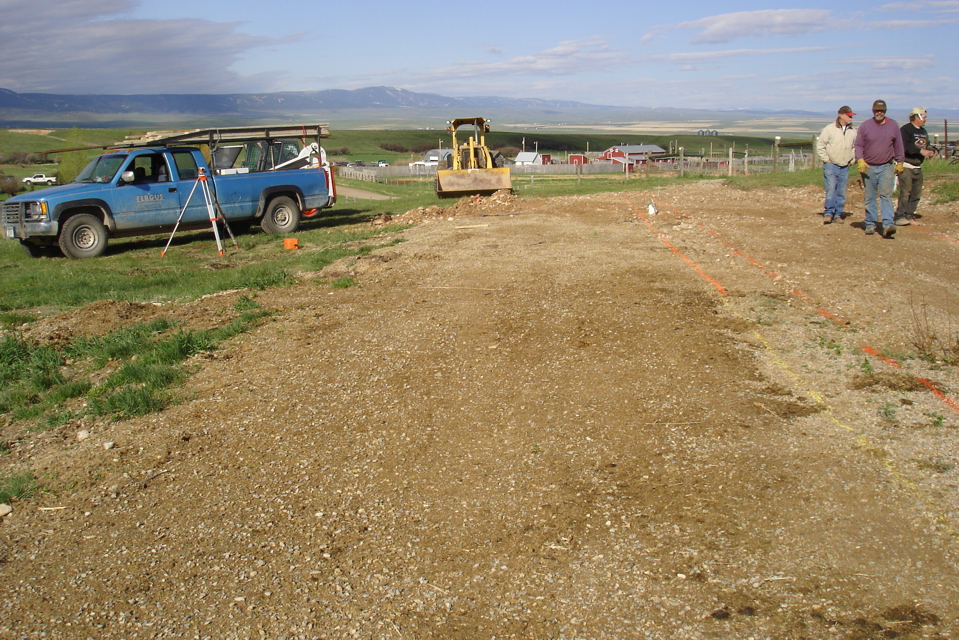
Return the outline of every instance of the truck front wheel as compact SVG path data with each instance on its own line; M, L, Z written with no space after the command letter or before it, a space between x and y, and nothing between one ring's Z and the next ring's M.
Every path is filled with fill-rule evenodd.
M268 234L283 234L295 232L298 227L301 216L301 210L294 200L285 196L280 196L271 201L260 223L261 228Z
M96 257L102 255L106 248L108 235L105 227L97 217L89 214L79 214L71 217L62 225L59 241L59 245L65 256L74 259Z

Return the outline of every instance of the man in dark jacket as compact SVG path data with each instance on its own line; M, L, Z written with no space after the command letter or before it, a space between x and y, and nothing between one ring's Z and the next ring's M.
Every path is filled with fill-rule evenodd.
M921 196L923 180L922 167L923 160L934 156L934 151L928 148L928 135L924 126L927 116L926 109L917 107L912 110L909 115L909 123L902 126L900 130L905 156L903 172L899 175L899 186L900 192L895 217L895 224L902 226L909 225L915 219L915 215Z

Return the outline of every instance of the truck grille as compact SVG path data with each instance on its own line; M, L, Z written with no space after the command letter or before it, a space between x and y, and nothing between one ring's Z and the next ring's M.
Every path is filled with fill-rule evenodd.
M21 205L18 203L3 203L3 222L10 224L18 224L20 220Z

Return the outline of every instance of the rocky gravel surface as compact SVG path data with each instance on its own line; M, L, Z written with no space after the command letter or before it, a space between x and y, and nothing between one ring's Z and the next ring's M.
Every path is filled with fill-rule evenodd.
M959 220L954 206L922 204L920 224L901 230L894 241L862 234L861 195L854 192L847 224L822 226L817 188L738 191L717 181L637 192L541 199L499 195L406 213L405 242L302 278L299 285L257 293L257 303L275 312L270 321L198 361L186 402L156 415L122 422L74 424L25 436L6 424L4 469L31 468L51 491L13 505L0 522L0 638L556 638L959 638L958 377L947 356L956 339ZM194 325L228 321L237 291L182 305L132 305L106 301L38 323L32 337L51 341L166 315ZM931 336L942 358L918 359L917 343ZM331 290L327 280L349 273L359 285Z

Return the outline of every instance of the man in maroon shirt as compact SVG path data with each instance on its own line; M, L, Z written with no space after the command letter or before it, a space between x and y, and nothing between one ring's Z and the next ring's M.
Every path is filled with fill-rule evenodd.
M872 106L873 118L865 121L860 125L854 146L857 165L864 182L865 208L865 233L870 236L876 232L879 212L876 205L877 193L882 219L881 236L892 239L896 231L892 198L894 188L895 178L903 169L904 149L898 124L892 118L886 118L886 103L882 100L876 100Z

